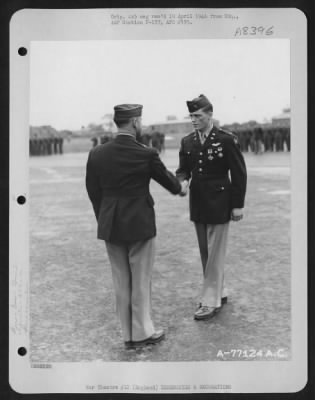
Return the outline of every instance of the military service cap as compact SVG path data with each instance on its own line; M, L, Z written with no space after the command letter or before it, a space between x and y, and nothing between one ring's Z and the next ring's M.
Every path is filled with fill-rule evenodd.
M114 118L117 119L126 119L136 117L140 117L142 114L142 110L143 106L138 104L122 104L114 107Z
M206 107L209 108L209 111L213 111L213 107L207 97L202 94L198 97L193 99L192 101L188 101L186 102L188 107L189 112L194 112L198 110Z

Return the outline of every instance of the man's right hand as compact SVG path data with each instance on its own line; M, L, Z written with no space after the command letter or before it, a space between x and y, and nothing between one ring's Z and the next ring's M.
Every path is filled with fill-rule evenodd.
M181 197L182 195L182 197L187 195L188 187L188 182L189 181L185 180L181 182L180 181L181 186L181 190L179 194Z

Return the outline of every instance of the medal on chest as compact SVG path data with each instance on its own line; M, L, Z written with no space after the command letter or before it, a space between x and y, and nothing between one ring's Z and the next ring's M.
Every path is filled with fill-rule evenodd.
M208 152L208 158L211 162L215 157L223 158L223 150L222 145L220 142L216 142L211 144L211 148L209 148L207 152Z

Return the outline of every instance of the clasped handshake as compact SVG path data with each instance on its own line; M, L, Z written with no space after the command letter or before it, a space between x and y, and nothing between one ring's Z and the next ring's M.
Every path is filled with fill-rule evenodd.
M187 180L185 180L179 183L181 183L181 190L179 194L179 195L183 197L187 195L189 183Z

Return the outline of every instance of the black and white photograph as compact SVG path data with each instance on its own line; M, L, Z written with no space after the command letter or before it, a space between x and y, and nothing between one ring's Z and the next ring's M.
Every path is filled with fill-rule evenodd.
M196 9L99 10L87 15L90 25L77 34L84 11L71 14L60 10L25 10L13 20L13 45L19 45L12 59L12 75L22 69L29 80L14 82L11 142L11 198L15 203L11 208L10 327L12 360L11 370L17 371L20 361L30 374L48 374L34 391L50 392L169 393L256 392L300 389L305 379L306 317L306 256L299 257L300 265L294 263L302 250L306 233L303 229L305 197L303 139L306 135L303 117L306 113L304 72L305 58L301 57L299 75L295 59L306 48L303 39L303 16L297 11L260 13L241 10ZM14 383L27 392L34 389L28 379L12 371ZM287 17L297 21L294 41L285 31ZM24 21L33 21L28 42L23 44ZM256 382L260 374L269 374L268 383ZM27 257L28 268L22 268L18 261ZM25 90L25 96L17 96L17 88ZM19 252L16 242L25 244L24 250ZM251 382L244 377L251 373L256 375ZM41 37L45 21L51 23ZM64 372L71 366L73 377ZM297 380L289 381L293 370Z

